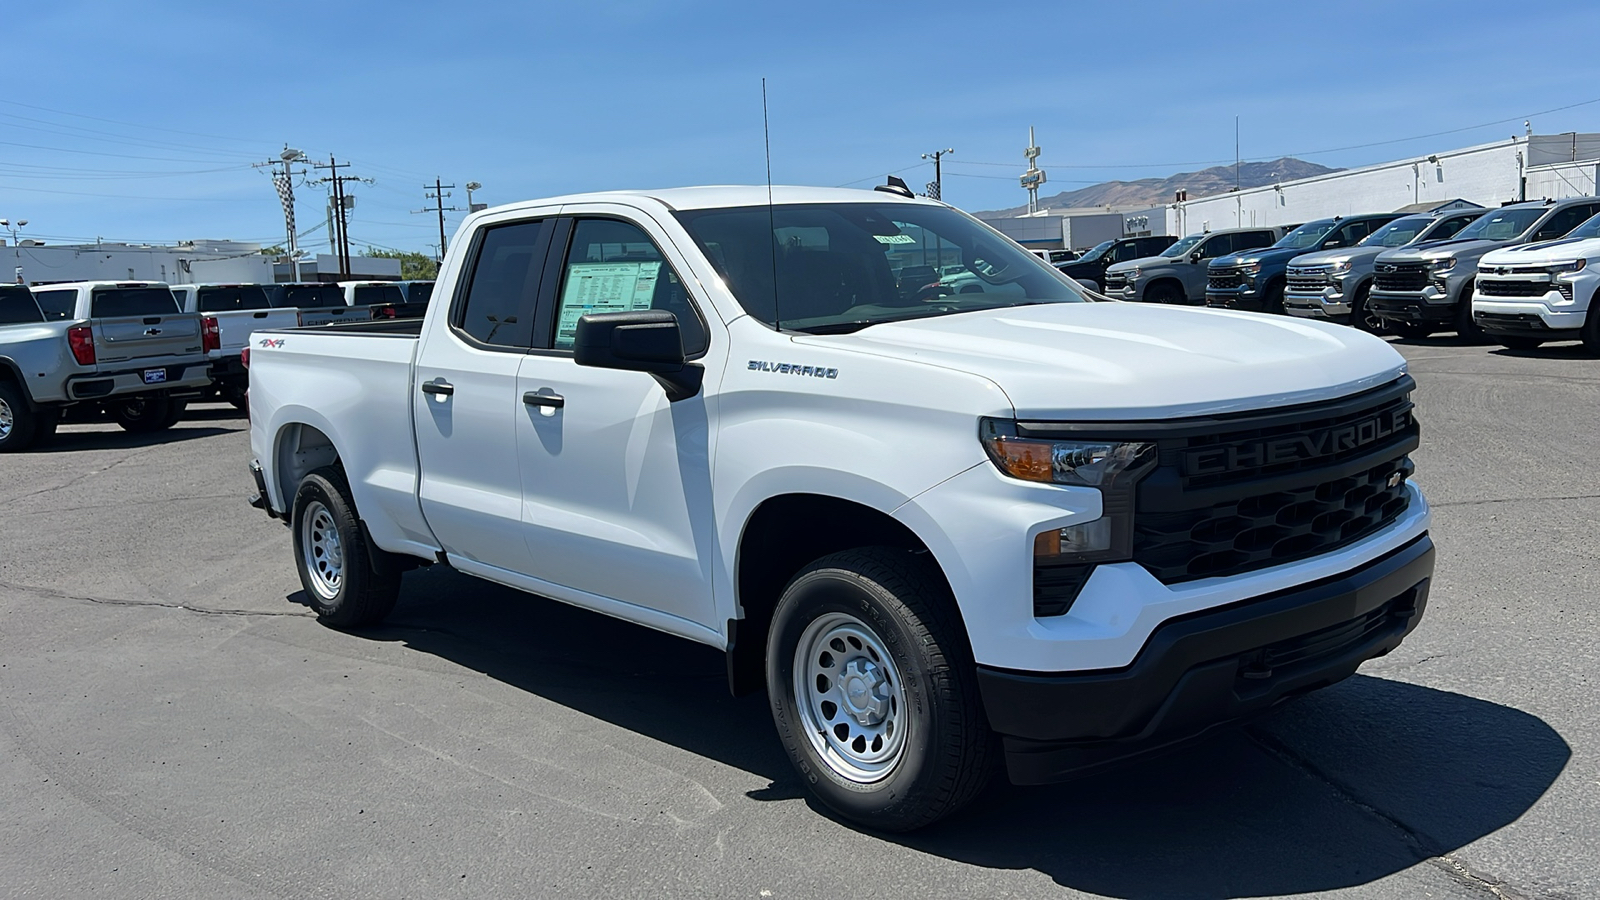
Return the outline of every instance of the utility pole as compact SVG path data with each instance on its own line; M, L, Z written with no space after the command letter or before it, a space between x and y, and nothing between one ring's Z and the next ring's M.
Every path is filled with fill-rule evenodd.
M283 207L286 225L288 254L291 267L291 280L297 283L300 279L299 254L297 243L292 177L307 174L306 169L294 170L292 164L305 161L305 153L286 144L278 159L252 164L256 168L270 168L274 184Z
M420 213L436 212L438 217L439 233L440 239L438 261L442 264L443 257L446 249L446 237L444 213L448 211L460 211L460 208L443 206L443 201L451 195L444 191L448 188L455 188L455 184L443 185L441 179L437 177L431 188L424 183L425 199L434 201L434 207L411 211L415 214Z
M933 199L942 201L942 181L941 160L943 155L953 154L953 149L946 149L922 154L921 158L925 160L930 158L934 161L935 169L935 179L926 186L928 191L927 196Z
M1028 193L1028 212L1030 216L1039 213L1038 200L1038 190L1046 181L1045 171L1038 169L1037 160L1042 151L1035 141L1033 127L1030 126L1029 144L1025 151L1025 158L1028 162L1029 168L1020 178L1020 184Z
M351 181L373 184L373 179L347 175L338 175L338 169L349 168L350 163L340 164L331 155L328 163L314 163L313 168L329 170L330 175L307 184L330 184L334 210L334 220L338 227L334 239L334 250L339 262L339 279L347 279L350 274L350 253L348 233L348 211L354 204L354 197L346 194L344 184Z

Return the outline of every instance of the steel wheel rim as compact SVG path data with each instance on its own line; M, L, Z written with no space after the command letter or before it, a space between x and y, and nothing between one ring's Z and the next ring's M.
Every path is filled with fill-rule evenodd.
M315 592L324 600L334 600L342 586L343 551L336 524L330 510L321 501L311 501L302 512L301 539L303 563Z
M909 716L901 676L885 644L868 625L851 615L836 612L826 614L811 622L799 638L793 662L793 695L805 734L812 747L833 772L849 781L864 784L880 781L892 772L903 756Z
M4 398L0 398L0 441L8 438L14 429L15 423L14 415L12 409L9 404Z

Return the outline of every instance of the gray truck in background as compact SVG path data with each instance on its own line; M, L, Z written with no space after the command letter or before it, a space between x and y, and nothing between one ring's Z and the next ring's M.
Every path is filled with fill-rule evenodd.
M1288 265L1284 302L1285 312L1292 316L1329 320L1352 325L1373 333L1383 331L1383 321L1367 308L1367 299L1372 285L1375 261L1384 251L1400 247L1414 247L1451 238L1486 211L1482 208L1403 216L1381 227L1352 247L1318 251L1293 258Z
M1472 301L1478 260L1493 249L1559 238L1600 211L1600 197L1581 197L1563 200L1511 204L1483 214L1448 241L1385 251L1376 258L1374 283L1368 298L1368 308L1402 337L1418 340L1438 331L1454 331L1467 340L1482 340L1482 332L1472 318Z
M1182 238L1157 255L1113 264L1105 270L1103 294L1114 299L1149 302L1198 305L1205 302L1208 266L1211 259L1246 250L1270 246L1284 236L1285 229L1278 227L1256 227L1203 232Z
M201 315L181 312L168 285L156 282L84 282L32 288L6 285L0 291L0 452L20 450L53 433L65 409L98 405L130 432L153 432L169 428L181 418L187 398L197 395L211 383L206 352L217 340L215 322L203 323Z

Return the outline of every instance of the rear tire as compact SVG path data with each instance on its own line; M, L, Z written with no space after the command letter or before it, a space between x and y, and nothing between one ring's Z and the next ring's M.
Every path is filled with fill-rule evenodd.
M1473 286L1469 284L1463 287L1459 307L1456 314L1455 328L1459 337L1464 341L1477 344L1487 343L1488 339L1479 325L1472 318L1472 306Z
M769 701L778 735L797 771L815 797L843 817L876 829L901 832L924 827L963 808L985 788L999 760L997 739L989 730L977 688L975 666L954 602L942 577L928 560L902 550L879 547L835 553L810 564L790 581L775 611L769 635L766 666Z
M170 429L182 417L186 404L180 401L174 401L167 393L156 393L131 396L107 402L107 409L120 427L131 433L153 433Z
M336 467L323 467L308 473L300 482L293 500L291 518L296 568L311 607L324 625L344 629L378 624L391 612L399 595L400 577L398 573L378 574L373 565L372 554L359 523L345 474Z
M10 382L0 382L0 453L21 451L31 446L39 435L40 414L29 407L20 389Z

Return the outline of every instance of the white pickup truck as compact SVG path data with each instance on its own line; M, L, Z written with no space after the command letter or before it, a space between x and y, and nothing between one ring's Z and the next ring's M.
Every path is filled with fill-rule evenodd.
M214 323L217 336L216 346L207 350L211 380L222 399L242 409L248 385L248 374L242 362L242 355L254 331L300 325L298 310L290 308L273 308L269 301L269 291L274 285L252 284L190 284L172 286L171 290L183 311L200 314Z
M426 319L256 333L251 359L252 504L289 524L306 598L329 626L375 624L394 605L405 568L432 563L724 649L733 691L765 690L781 740L809 790L840 814L879 829L911 830L970 801L1002 759L1014 783L1058 781L1174 745L1340 679L1399 645L1423 614L1434 563L1427 504L1409 478L1418 437L1404 362L1385 342L1350 328L1250 313L1086 301L1074 282L977 220L945 205L893 191L714 187L578 195L500 207L468 216L451 245ZM927 290L933 256L956 257L980 279L958 294Z

